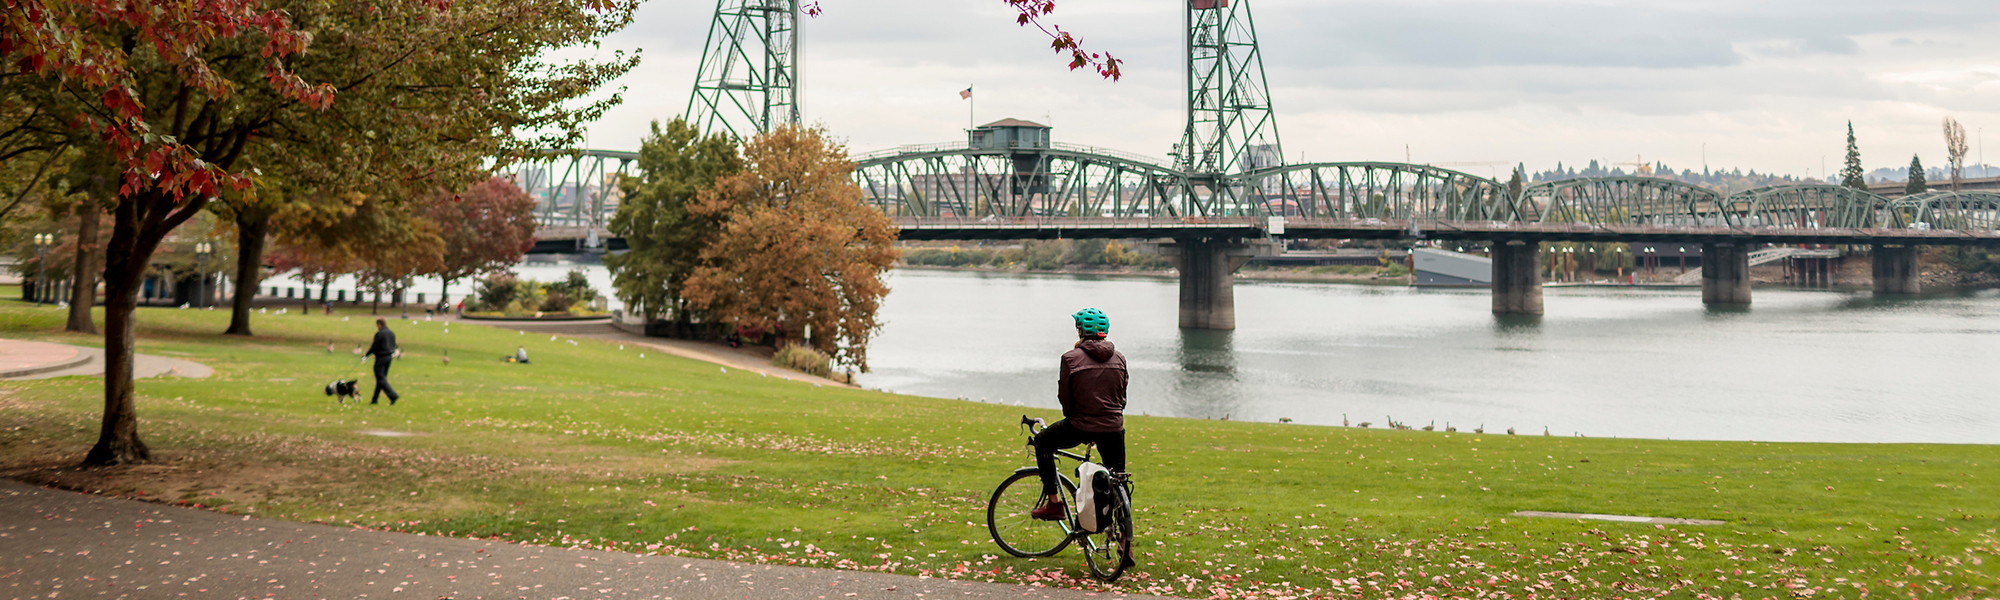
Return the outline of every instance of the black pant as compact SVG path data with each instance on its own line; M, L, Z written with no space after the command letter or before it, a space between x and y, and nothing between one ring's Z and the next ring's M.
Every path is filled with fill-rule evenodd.
M1035 452L1044 495L1056 495L1058 488L1054 460L1056 450L1070 448L1086 443L1094 443L1101 454L1101 463L1112 472L1126 472L1125 431L1103 433L1082 431L1071 426L1066 419L1050 425L1034 438Z
M392 404L399 400L400 396L389 383L387 379L392 357L377 355L373 367L375 382L374 392L371 404L378 403L381 396L386 393L389 397Z

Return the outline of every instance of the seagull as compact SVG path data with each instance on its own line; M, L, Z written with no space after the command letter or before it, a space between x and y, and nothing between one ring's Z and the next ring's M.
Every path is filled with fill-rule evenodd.
M559 336L552 335L550 339L552 342L557 340Z
M621 351L625 349L625 347L624 345L620 345L619 348Z
M645 356L645 354L643 352L639 354L639 358L642 358L642 360Z
M726 368L727 367L719 367L721 373L723 374L727 374L728 372Z

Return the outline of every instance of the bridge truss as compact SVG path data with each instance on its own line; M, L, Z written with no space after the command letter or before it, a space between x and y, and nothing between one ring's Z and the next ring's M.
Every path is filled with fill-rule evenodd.
M1358 219L1438 221L1453 220L1521 220L1506 186L1490 179L1426 165L1378 162L1339 162L1298 164L1252 171L1229 179L1252 203L1258 215L1332 219Z
M1883 212L1887 227L1960 231L1993 231L2000 228L2000 192L1984 191L1932 191L1888 201L1888 210Z
M545 230L575 229L580 237L603 230L616 210L622 194L618 190L618 178L634 171L633 164L638 156L636 152L598 150L567 151L551 151L514 163L502 172L536 200L534 212L538 228Z
M1872 193L1844 186L1828 185L1790 185L1754 189L1730 195L1718 209L1730 225L1742 227L1777 227L1807 229L1847 228L1874 228L1882 226L1888 199Z
M892 217L966 219L1039 217L1164 218L1227 213L1230 207L1211 206L1182 173L1146 158L1063 144L1031 151L970 148L958 143L907 147L858 157L854 178L868 202Z
M1517 201L1521 221L1551 223L1580 223L1614 225L1645 225L1692 226L1717 223L1715 214L1723 199L1719 193L1678 181L1641 177L1607 177L1576 179L1543 183L1525 188Z

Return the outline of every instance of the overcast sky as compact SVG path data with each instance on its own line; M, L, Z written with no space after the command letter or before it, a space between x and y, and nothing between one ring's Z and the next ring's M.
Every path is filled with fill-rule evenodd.
M1523 162L1533 171L1591 161L1663 161L1675 168L1700 168L1705 154L1709 166L1817 176L1841 168L1846 121L1853 120L1867 169L1906 166L1915 152L1931 167L1945 163L1940 119L1955 116L1976 136L1970 162L1979 161L1981 128L1995 129L1993 162L2000 162L2000 0L1680 0L1676 2L1420 0L1236 0L1252 2L1287 159L1315 161L1403 160L1406 152L1416 162ZM1065 0L1052 18L1091 48L1124 58L1124 79L1113 84L1083 70L1070 72L1039 31L1017 27L1002 0L820 0L825 13L804 23L804 114L862 152L904 144L963 140L969 105L956 92L974 85L978 123L1012 117L1052 123L1056 139L1164 158L1184 127L1179 11L1170 0ZM640 9L635 24L608 39L603 50L642 49L642 66L621 80L626 101L591 129L590 147L634 150L650 121L670 119L684 112L715 4L709 0L651 0ZM1465 171L1488 175L1489 166L1465 166Z

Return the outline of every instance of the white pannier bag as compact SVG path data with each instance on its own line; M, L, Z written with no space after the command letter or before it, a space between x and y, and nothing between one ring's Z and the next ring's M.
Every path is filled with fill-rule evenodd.
M1088 533L1095 533L1101 531L1100 518L1100 509L1097 505L1097 490L1099 475L1104 475L1107 480L1110 471L1101 465L1085 461L1077 467L1077 476L1081 486L1076 494L1078 505L1078 523L1081 530Z

